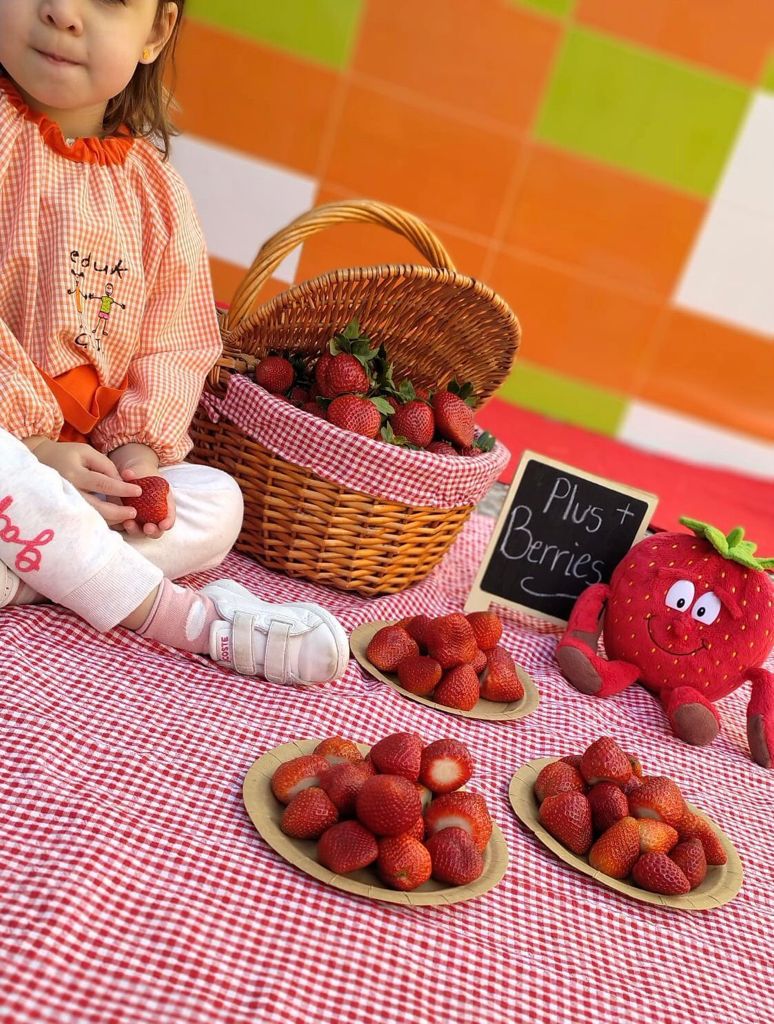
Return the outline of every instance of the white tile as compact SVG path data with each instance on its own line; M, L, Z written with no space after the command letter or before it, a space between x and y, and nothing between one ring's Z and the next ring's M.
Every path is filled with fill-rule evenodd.
M675 305L774 338L774 215L763 214L728 202L719 201L712 203L672 299Z
M733 203L754 212L774 217L774 94L755 92L721 179L715 194L715 201Z
M631 402L616 437L636 447L700 464L728 469L774 481L774 444L753 439L746 435L728 430L643 402Z
M265 240L296 217L313 206L317 189L315 179L190 135L184 135L173 139L172 162L185 180L193 196L210 253L214 256L244 267L249 266ZM294 280L301 251L297 249L282 261L274 276L287 284Z

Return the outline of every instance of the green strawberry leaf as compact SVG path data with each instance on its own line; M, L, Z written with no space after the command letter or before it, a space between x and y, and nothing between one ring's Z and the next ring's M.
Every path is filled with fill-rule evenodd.
M416 399L416 392L412 381L408 379L404 379L399 383L396 393L396 397L403 403L405 403Z
M376 407L381 414L390 417L393 413L393 409L389 402L385 399L380 397L373 397L369 399Z
M489 452L493 449L496 442L495 437L490 433L484 430L474 441L473 446L485 452Z
M680 517L679 522L686 526L698 536L705 539L725 558L736 562L757 571L764 571L774 568L774 558L761 558L754 555L758 545L748 540L744 540L744 530L741 526L733 528L727 536L711 525L686 517Z

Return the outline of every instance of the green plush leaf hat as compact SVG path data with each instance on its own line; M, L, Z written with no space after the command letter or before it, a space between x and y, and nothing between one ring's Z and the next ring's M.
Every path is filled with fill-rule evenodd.
M680 517L679 522L689 528L699 537L706 539L723 558L735 561L749 568L759 571L765 571L774 569L774 558L756 558L754 554L758 545L748 540L744 540L744 529L740 527L734 527L726 537L720 530L708 524L686 517Z

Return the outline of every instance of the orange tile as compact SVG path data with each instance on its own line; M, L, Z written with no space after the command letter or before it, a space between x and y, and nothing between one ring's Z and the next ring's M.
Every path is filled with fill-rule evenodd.
M700 200L597 163L537 145L531 152L504 239L505 244L534 252L630 286L654 292L665 297L670 295L701 223L706 204Z
M523 131L532 123L561 33L561 24L506 3L478 0L369 0L363 17L358 45L354 57L354 69L359 73L412 91L425 100L431 99L487 119L493 119Z
M241 37L220 31L190 19L185 25L178 54L176 97L182 108L176 117L181 128L207 139L313 175L318 171L321 142L326 131L337 81L336 73Z
M426 110L361 85L352 84L347 92L328 166L321 176L324 181L353 194L378 198L406 208L425 218L486 237L493 233L503 201L503 196L521 148L519 141L455 118Z
M655 347L638 394L644 399L769 440L774 440L774 404L772 400L772 384L774 380L774 343L758 335L683 310L671 310Z
M750 82L759 80L768 53L774 43L774 3L768 0L648 0L578 0L575 12L576 20L614 34Z
M426 260L406 238L382 227L356 223L340 225L322 232L307 241L304 246L296 278L300 281L334 269L390 263L426 264ZM473 277L480 277L486 254L486 247L461 236L449 229L427 222L445 247L458 271ZM322 188L317 196L315 205L357 197L337 189Z
M657 303L633 298L628 294L587 282L578 277L503 252L498 256L489 282L511 306L521 322L523 334L520 356L524 359L567 376L577 378L624 394L631 391L648 348L660 307Z

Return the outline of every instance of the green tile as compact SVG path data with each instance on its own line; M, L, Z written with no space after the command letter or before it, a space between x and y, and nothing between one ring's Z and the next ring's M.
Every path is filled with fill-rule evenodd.
M201 21L254 38L302 57L311 59L336 68L343 68L348 64L359 22L363 0L274 0L270 2L251 0L189 0L187 10L190 15Z
M744 114L751 91L741 85L686 64L587 30L569 29L537 119L536 136L541 139L702 196L712 195Z
M774 54L771 54L769 57L765 67L761 83L761 87L768 92L774 92Z
M511 3L520 6L527 6L538 10L542 12L562 17L568 15L575 5L576 0L510 0Z
M628 400L619 395L546 370L520 359L516 367L497 391L497 397L564 422L569 422L608 436L615 436L628 404Z

